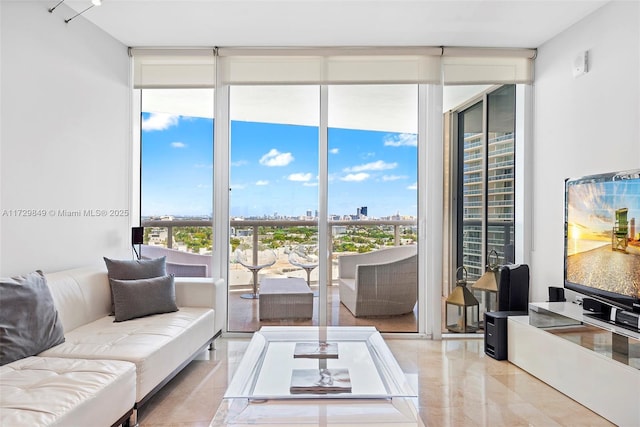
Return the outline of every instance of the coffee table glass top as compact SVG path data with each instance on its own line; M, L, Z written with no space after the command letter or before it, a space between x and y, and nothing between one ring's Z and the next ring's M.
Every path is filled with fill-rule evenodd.
M262 327L253 337L231 383L228 388L224 398L248 398L254 400L293 399L362 399L400 397L415 397L416 395L408 384L405 376L379 332L374 327ZM306 369L313 371L347 369L352 389L346 392L317 393L313 392L291 393L290 386L294 371ZM293 357L297 343L315 344L321 342L336 343L338 351L338 358L307 358Z

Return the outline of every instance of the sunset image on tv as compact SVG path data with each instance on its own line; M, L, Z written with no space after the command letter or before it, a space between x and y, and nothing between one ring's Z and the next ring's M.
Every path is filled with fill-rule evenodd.
M630 179L599 182L579 182L567 185L567 202L566 279L571 282L629 296L640 296L640 179Z

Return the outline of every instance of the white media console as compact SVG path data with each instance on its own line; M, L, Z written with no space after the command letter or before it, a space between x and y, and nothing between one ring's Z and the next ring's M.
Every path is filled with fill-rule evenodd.
M617 425L635 427L640 426L640 333L583 315L583 306L570 302L550 302L546 303L530 303L528 316L510 316L507 321L508 347L508 360L553 387Z

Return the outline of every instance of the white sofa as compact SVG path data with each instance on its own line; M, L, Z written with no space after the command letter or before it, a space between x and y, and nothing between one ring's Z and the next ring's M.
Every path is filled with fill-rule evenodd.
M412 311L417 301L417 245L406 245L387 248L367 253L342 255L338 258L340 302L356 317L375 316L389 316L406 314Z
M96 266L46 274L47 282L64 328L65 342L32 357L16 361L0 367L0 426L22 425L109 426L127 422L133 425L137 424L137 409L201 352L206 350L220 333L225 317L225 288L223 279L199 278L175 278L176 302L180 310L115 323L111 315L111 293L106 267Z

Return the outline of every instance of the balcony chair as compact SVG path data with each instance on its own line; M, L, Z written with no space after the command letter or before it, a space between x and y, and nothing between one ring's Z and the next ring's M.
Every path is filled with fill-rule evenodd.
M383 249L373 252L349 255L343 255L338 258L340 302L356 317L401 315L412 312L417 302L417 245L408 245Z
M210 277L209 272L209 266L211 262L211 255L204 255L194 254L158 246L142 245L141 257L144 259L158 258L159 257L166 256L166 270L167 274L172 274L176 277Z
M240 298L249 299L259 299L258 284L258 272L262 269L273 265L277 260L277 255L272 249L261 249L254 252L252 249L236 249L234 260L252 272L253 280L252 287L253 285L252 293L246 294L242 294Z
M288 257L289 263L296 267L302 268L306 273L307 286L312 285L310 280L312 271L319 266L318 245L298 245L291 250ZM318 292L314 290L314 296L318 296Z

